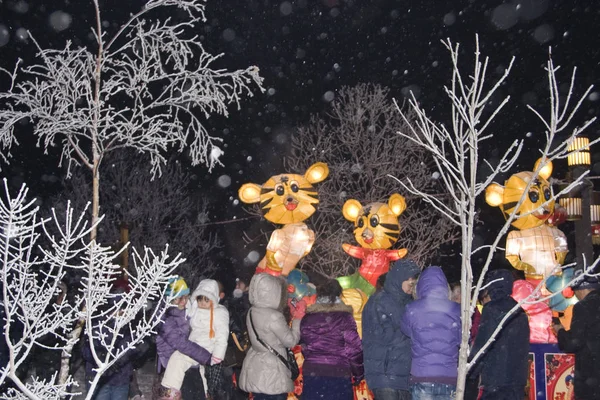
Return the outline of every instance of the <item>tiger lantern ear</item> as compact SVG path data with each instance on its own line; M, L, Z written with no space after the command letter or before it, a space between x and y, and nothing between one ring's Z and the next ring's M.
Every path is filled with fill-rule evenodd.
M503 202L504 187L496 183L492 183L486 188L485 195L485 199L488 205L495 207L500 206Z
M547 180L551 175L553 170L553 165L551 161L548 160L547 159L541 168L538 175L543 178ZM540 164L545 159L541 158L536 161L534 168L534 171L537 170Z
M396 193L392 195L391 195L388 201L388 205L391 210L394 214L394 215L399 216L404 212L406 208L406 204L405 199L402 195Z
M261 190L261 186L253 183L247 183L242 185L238 192L238 196L242 202L249 204L256 203L260 201Z
M362 206L359 201L358 201L354 199L349 199L344 203L343 207L342 212L345 218L349 221L354 222L358 216L360 211L362 208Z
M304 176L311 184L318 183L326 179L329 174L329 169L326 163L321 162L317 162L309 167L305 173Z

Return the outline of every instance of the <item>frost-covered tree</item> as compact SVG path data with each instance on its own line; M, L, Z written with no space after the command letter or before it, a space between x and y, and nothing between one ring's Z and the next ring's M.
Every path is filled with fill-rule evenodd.
M191 174L185 171L179 160L171 161L164 167L161 176L153 180L147 161L147 157L130 151L112 154L104 160L105 166L100 191L101 212L105 217L99 228L97 241L109 246L120 242L121 238L121 227L126 226L129 233L128 240L133 248L148 247L155 251L163 249L168 242L170 251L174 254L181 253L186 260L178 268L176 273L184 277L190 286L194 287L201 277L212 276L216 271L216 266L210 254L221 247L221 243L214 232L210 232L206 225L209 221L207 197L193 194ZM81 209L91 200L89 191L90 181L87 174L79 169L74 171L71 178L63 180L63 191L49 202L55 209L62 209L69 200L75 209Z
M351 198L359 200L363 204L379 201L384 203L394 193L398 192L406 197L407 209L400 217L401 228L400 237L394 248L408 248L408 257L423 265L434 257L440 246L457 239L457 229L437 211L423 202L419 197L409 193L387 176L409 177L417 183L422 190L443 201L448 198L441 190L432 159L426 151L395 133L406 128L406 123L397 112L387 88L373 84L360 84L353 87L345 87L340 90L325 116L313 116L308 124L297 129L292 136L292 154L284 159L288 171L304 171L312 162L321 161L327 163L331 174L318 188L320 202L317 212L311 218L309 224L316 234L317 239L310 254L303 259L301 267L331 278L351 274L357 266L357 260L347 255L342 249L342 243L357 244L352 233L354 224L344 219L341 209L345 201Z
M218 58L205 51L193 27L205 20L205 6L202 0L150 0L115 32L110 35L103 29L99 0L92 0L97 24L93 30L96 40L96 49L74 48L69 41L63 49L43 49L38 46L39 65L23 66L18 61L13 71L2 69L11 83L8 90L0 93L0 143L5 151L1 158L9 162L10 149L17 141L14 133L15 125L24 119L30 122L39 144L45 148L60 146L62 150L62 161L67 163L69 173L72 164L81 164L91 171L93 179L92 215L98 217L100 168L104 155L121 148L131 148L150 156L153 173L160 173L161 165L166 162L165 151L172 149L182 151L187 147L193 164L205 164L210 169L217 165L223 152L218 145L222 140L209 134L202 121L214 113L228 115L227 106L233 103L239 107L242 96L252 96L251 86L261 89L262 80L256 67L230 72L212 67ZM159 19L169 6L183 11L176 17Z
M463 399L466 377L469 370L494 340L511 313L505 317L486 346L476 354L469 355L469 337L472 315L486 275L495 252L503 250L499 245L513 220L518 217L517 212L541 170L548 162L567 158L568 147L577 135L587 128L595 118L585 122L577 127L572 127L573 118L591 88L586 91L576 103L572 104L575 70L566 97L559 96L558 83L556 77L557 68L550 59L547 65L550 107L548 117L532 109L544 126L545 142L535 158L542 158L520 199L499 231L492 244L473 248L477 199L499 174L511 171L522 150L523 140L517 139L509 145L496 165L492 165L484 159L481 151L486 143L491 143L493 135L487 132L490 125L510 99L505 98L490 110L490 100L509 75L514 59L496 83L486 85L488 58L481 60L478 41L475 52L474 69L466 76L462 74L458 64L459 47L448 41L443 42L450 53L453 66L451 84L445 91L451 103L451 122L448 127L432 120L414 98L410 102L410 113L396 106L408 125L398 132L400 136L411 141L432 155L442 181L451 197L450 201L445 202L423 191L416 182L398 179L407 190L422 198L461 230L461 304L462 338L459 355L457 399ZM473 260L476 254L485 260L479 277L474 283ZM525 302L532 304L547 299L539 297L542 281L532 296L524 299L513 310ZM559 193L553 193L550 200L543 203L540 208L581 183L581 177ZM588 260L584 270L587 274L598 264L597 260ZM481 170L488 167L490 174L482 177ZM560 135L567 135L565 140L559 140ZM600 139L595 139L591 144L597 143Z
M58 399L67 395L73 381L71 376L63 382L45 382L33 377L31 381L24 382L17 372L36 346L42 346L41 340L44 336L53 335L57 338L56 352L70 348L75 340L69 333L78 320L85 320L87 338L98 367L96 377L90 382L91 386L86 398L90 398L102 375L127 351L155 332L165 307L147 308L148 303L160 299L173 271L183 260L179 257L169 260L166 250L156 255L147 247L142 255L133 250L133 267L137 272L130 277L131 291L120 295L111 294L112 282L121 267L113 260L120 255L107 247L88 240L89 232L93 228L84 212L77 216L69 204L60 219L55 211L50 219L41 219L34 200L28 200L25 185L13 198L4 179L5 191L0 201L0 283L2 292L0 296L1 327L3 332L2 355L0 370L0 386L10 379L16 386L0 396L7 399ZM86 272L73 302L52 302L59 289L60 282L70 270ZM114 344L120 335L126 335L127 347L121 349Z
M252 96L252 86L263 90L257 66L231 72L213 67L218 58L205 51L195 30L196 25L205 21L205 6L203 0L148 0L139 12L135 13L114 32L104 32L99 0L92 0L95 17L95 48L74 48L69 41L63 49L42 49L35 40L40 62L24 67L19 60L12 71L1 69L10 82L8 90L0 93L0 127L1 159L8 163L12 146L18 143L14 132L17 124L24 120L28 122L40 145L47 151L50 147L60 146L62 153L61 162L66 162L69 173L73 164L81 164L90 171L92 182L92 221L90 235L93 246L96 238L99 213L99 192L102 160L108 153L121 148L131 148L150 156L153 174L159 174L167 151L175 149L181 152L187 147L193 164L206 164L210 170L218 163L223 152L219 146L221 139L210 135L201 121L214 113L228 115L227 106L233 104L239 107L242 96ZM68 368L68 348L61 369L60 382L66 379ZM164 18L169 8L181 11L177 16ZM79 337L79 330L74 330L73 337Z

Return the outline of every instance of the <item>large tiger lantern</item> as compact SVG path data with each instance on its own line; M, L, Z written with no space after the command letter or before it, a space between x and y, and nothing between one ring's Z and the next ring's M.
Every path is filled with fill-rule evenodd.
M357 272L353 275L337 278L343 289L358 288L368 296L374 293L378 278L389 271L390 263L404 257L407 253L407 249L390 250L399 237L400 229L398 218L406 208L406 203L404 197L398 194L392 194L387 203L376 202L362 206L358 200L350 199L344 203L342 211L345 218L354 223L354 236L360 247L348 244L342 245L344 251L351 256L362 260L361 264Z
M560 268L564 261L568 250L566 236L557 228L546 223L554 211L554 202L552 198L550 185L547 179L551 176L553 165L548 160L532 183L534 172L525 171L512 175L505 183L505 187L494 182L486 188L486 201L489 205L500 208L507 218L515 209L529 183L531 182L527 194L516 212L516 216L511 225L519 229L511 231L508 235L506 243L506 257L513 267L519 270L523 270L527 279L537 281L548 277L555 273L560 273ZM538 159L533 170L537 170L542 159Z
M250 204L259 203L264 216L270 222L283 225L283 227L274 231L271 235L264 258L257 265L256 273L265 272L275 275L287 276L296 266L300 259L309 253L314 243L314 232L308 228L304 221L314 213L319 202L318 193L313 185L322 181L327 178L329 171L327 164L319 162L310 166L303 175L286 173L273 176L263 185L251 183L246 183L239 189L238 194L242 202Z

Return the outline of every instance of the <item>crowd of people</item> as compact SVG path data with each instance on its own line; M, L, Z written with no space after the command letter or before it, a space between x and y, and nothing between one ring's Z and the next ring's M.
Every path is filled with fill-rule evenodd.
M406 400L453 399L456 392L459 351L461 338L460 285L449 284L441 267L431 266L422 270L411 260L399 260L379 279L377 291L369 298L362 313L362 339L359 334L353 309L342 302L342 289L337 280L326 280L316 286L316 300L308 306L305 301L289 301L286 279L264 273L253 275L249 285L238 279L232 296L228 299L221 283L211 279L202 280L192 293L183 278L173 278L164 298L169 300L155 339L157 367L152 396L155 400L199 399L216 400L248 399L250 392L254 400L285 400L295 388L287 350L299 344L304 358L302 400L354 399L354 386L365 380L375 400ZM529 378L529 351L530 327L527 314L512 297L515 280L513 271L499 269L488 272L479 298L483 311L477 309L472 321L469 361L472 365L467 380L465 400L522 400L527 398L526 386ZM579 301L575 306L570 330L566 330L557 321L552 328L563 351L575 354L574 392L576 400L600 399L600 285L594 277L580 277L572 287ZM94 395L97 400L124 400L145 398L135 386L135 364L150 346L145 342L126 352L102 377ZM90 344L83 340L82 349L88 382L94 376L96 367ZM116 346L127 346L127 332L121 332ZM96 343L94 352L102 351L102 344ZM95 336L111 335L107 332ZM497 329L502 320L503 328Z

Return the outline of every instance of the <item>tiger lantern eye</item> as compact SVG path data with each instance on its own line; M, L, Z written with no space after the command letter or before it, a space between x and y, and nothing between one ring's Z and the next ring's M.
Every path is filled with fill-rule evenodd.
M284 194L284 190L283 186L279 185L276 188L276 194L280 196L282 196Z
M298 185L295 183L294 182L291 186L291 188L292 192L297 193L299 189Z
M551 197L551 193L550 189L546 188L544 191L544 197L547 202L548 199L549 201Z
M379 223L379 221L377 217L376 216L372 216L370 219L370 223L371 227L376 228Z
M363 228L364 226L364 219L362 218L360 218L358 222L358 226L359 228Z
M539 199L539 193L536 191L530 191L528 194L528 196L531 202L533 203L537 203Z

